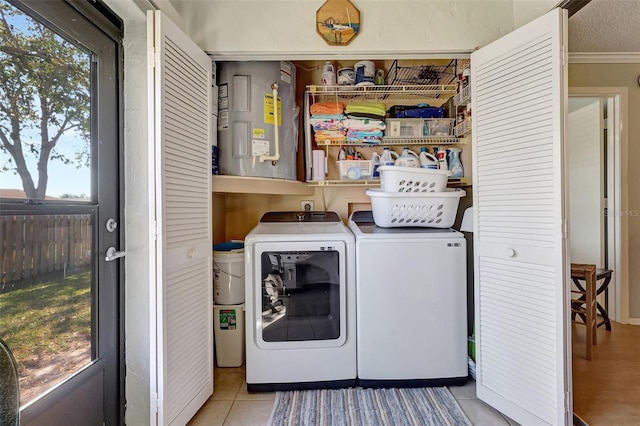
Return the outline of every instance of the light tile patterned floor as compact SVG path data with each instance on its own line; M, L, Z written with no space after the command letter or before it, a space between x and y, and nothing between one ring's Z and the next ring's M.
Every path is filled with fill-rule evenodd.
M276 393L249 393L246 389L244 366L236 368L214 368L214 394L189 423L189 426L259 426L266 425L272 410ZM480 400L476 398L475 382L470 380L465 386L449 388L456 399L473 424L477 426L513 426L517 424Z

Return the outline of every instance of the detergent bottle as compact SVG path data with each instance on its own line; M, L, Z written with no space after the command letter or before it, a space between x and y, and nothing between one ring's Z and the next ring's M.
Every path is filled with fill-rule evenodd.
M396 166L407 167L420 167L420 161L418 155L407 147L403 147L403 153L396 159L395 164Z
M373 165L373 169L372 176L374 179L380 177L378 169L381 163L381 157L379 153L377 152L373 152L371 156L371 160Z
M420 164L422 168L434 169L438 169L438 161L432 154L428 153L426 147L421 147L419 156Z
M330 61L326 61L323 69L321 81L323 85L327 86L331 86L336 84L336 74L335 69L333 65Z
M444 149L440 147L439 146L436 153L436 157L438 161L440 171L441 170L449 170L448 166L447 155L446 149ZM436 149L435 147L434 150Z
M380 165L383 166L392 166L396 163L393 157L395 155L396 159L398 157L397 153L393 152L387 147L385 147L384 149L383 147L383 152L380 159Z
M453 147L449 149L449 155L448 162L449 168L451 172L451 177L456 178L460 178L464 177L464 170L460 159L460 155L461 149Z

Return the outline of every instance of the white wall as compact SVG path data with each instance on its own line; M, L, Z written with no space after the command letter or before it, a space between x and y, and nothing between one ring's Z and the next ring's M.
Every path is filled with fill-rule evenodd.
M124 47L124 150L125 184L125 249L127 254L125 258L125 354L126 370L125 389L126 405L125 422L130 425L149 425L150 419L150 298L153 283L150 282L150 269L153 265L149 249L150 227L149 221L150 211L150 194L148 133L146 124L148 119L147 92L147 75L146 14L133 0L106 0L106 4L123 19L125 24Z
M537 0L533 1L529 0L515 0L513 3L513 17L514 27L517 28L529 22L536 17L541 16L555 8L560 2L560 0Z
M367 58L371 59L392 58L396 59L413 58L420 59L420 53L468 53L515 29L514 20L521 24L528 22L552 8L553 1L514 0L519 5L514 14L514 2L505 0L455 0L451 1L419 0L364 0L352 1L361 13L361 32L348 46L329 46L316 31L316 12L323 3L316 0L283 0L279 1L249 0L173 0L172 3L183 18L185 31L204 51L226 58L238 57L259 59L271 56L289 59L320 58L330 55L347 55L351 58Z

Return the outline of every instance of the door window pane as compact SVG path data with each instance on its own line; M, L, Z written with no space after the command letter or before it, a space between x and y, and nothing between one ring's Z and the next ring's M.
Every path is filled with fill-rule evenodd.
M263 341L268 342L323 340L336 339L340 338L340 294L339 255L338 251L297 251L295 252L263 252L261 256L262 272L262 319Z
M12 350L19 367L21 405L25 405L36 397L72 375L92 361L92 276L91 253L93 220L90 214L73 215L0 215L1 270L0 285L0 334Z
M91 195L90 104L91 63L89 54L58 35L4 0L0 0L0 66L0 198L59 199L89 202Z

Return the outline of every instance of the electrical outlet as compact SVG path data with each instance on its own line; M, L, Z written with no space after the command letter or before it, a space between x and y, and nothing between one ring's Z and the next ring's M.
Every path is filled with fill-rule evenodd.
M314 202L310 200L305 200L301 201L301 210L304 211L313 211L314 209Z

